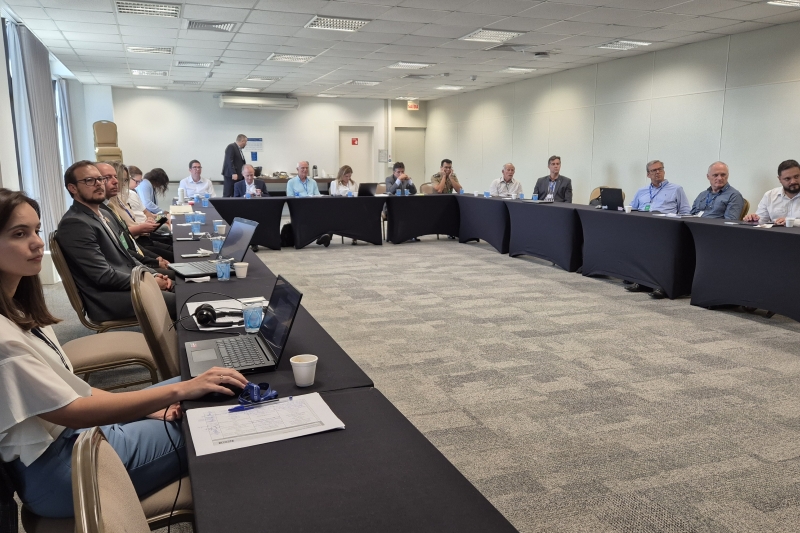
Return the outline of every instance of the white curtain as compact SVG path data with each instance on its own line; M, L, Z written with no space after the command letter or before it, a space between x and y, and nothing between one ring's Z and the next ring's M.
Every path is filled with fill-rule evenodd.
M68 91L68 86L66 80L62 78L58 78L54 83L55 89L56 107L58 122L58 132L61 161L62 173L74 163L74 156L72 144L71 128L71 124L69 116Z
M46 244L48 235L57 228L58 223L66 210L65 192L60 161L55 100L51 77L48 51L28 29L7 20L8 50L12 75L12 89L14 101L14 112L22 174L22 186L25 193L38 201L41 207L43 236Z

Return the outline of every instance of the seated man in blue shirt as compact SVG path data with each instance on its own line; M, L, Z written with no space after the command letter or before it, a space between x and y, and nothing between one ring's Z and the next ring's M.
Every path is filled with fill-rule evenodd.
M722 218L730 220L739 220L744 204L742 195L728 183L729 171L727 164L717 161L710 166L707 173L707 178L710 183L710 187L700 193L692 205L691 214L697 216L707 218Z
M647 175L651 182L648 186L640 188L634 196L631 205L633 210L685 215L690 214L690 205L687 197L682 187L668 182L665 178L665 166L660 160L653 160L646 164ZM630 292L648 292L650 297L656 299L664 298L666 294L663 289L649 287L636 283L632 283L624 288Z
M290 179L287 183L286 194L287 198L300 197L321 196L316 181L308 176L309 172L309 161L299 161L297 168L297 176ZM328 247L331 241L331 235L327 234L323 234L317 239L316 244Z
M634 196L631 205L633 210L685 215L690 214L691 207L687 197L682 187L666 181L664 164L660 161L656 160L646 163L647 176L652 183L639 189Z

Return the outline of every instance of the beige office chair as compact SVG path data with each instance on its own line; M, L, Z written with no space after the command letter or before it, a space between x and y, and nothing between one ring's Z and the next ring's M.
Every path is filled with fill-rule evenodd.
M748 214L750 208L750 204L749 201L743 198L743 205L740 217L739 219L743 221L744 217Z
M96 322L89 318L87 314L79 291L70 272L69 267L57 241L57 231L53 231L50 235L49 240L49 246L51 253L52 259L61 278L70 303L77 314L81 323L86 327L97 332L103 332L113 329L120 328L135 327L139 325L137 320L131 319Z
M420 193L424 195L434 194L434 190L433 186L431 182L427 182L420 185Z
M592 190L590 194L589 201L590 205L592 203L590 202L597 200L600 196L600 192L601 188L608 188L610 187L606 185L602 185L604 186L597 187ZM622 195L623 203L625 199L625 194L623 190Z
M385 207L381 215L381 220L383 239L385 242L386 238L386 231L387 213ZM386 193L387 188L385 183L379 183L376 187L375 195L383 194L387 194Z
M98 161L123 161L122 152L118 145L117 125L114 122L102 120L93 123L94 140L96 159Z
M180 375L179 351L178 347L177 326L172 328L172 321L158 285L151 273L145 267L140 265L134 268L131 277L131 293L133 306L145 338L163 379L167 379Z
M65 354L73 366L73 372L87 381L90 375L95 372L114 369L129 366L143 366L149 373L149 378L130 382L123 382L107 388L109 390L128 387L141 384L155 384L159 382L157 365L152 355L144 336L138 332L105 332L79 338L68 342L62 345Z
M72 454L72 470L73 502L75 515L74 526L75 533L145 533L165 526L178 488L177 481L140 501L127 472L117 453L107 441L101 430L96 427L80 434L75 443ZM193 517L191 489L189 478L185 476L181 481L180 493L171 522L191 521Z

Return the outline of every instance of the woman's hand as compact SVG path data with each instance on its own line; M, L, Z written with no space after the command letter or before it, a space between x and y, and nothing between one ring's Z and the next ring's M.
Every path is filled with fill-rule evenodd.
M248 382L242 374L235 370L227 368L215 367L192 379L179 384L184 388L182 398L186 400L190 400L198 398L210 393L221 393L232 397L236 394L227 387L243 389Z
M166 411L166 421L171 422L179 419L183 417L183 412L181 407L179 403L175 403L166 408L147 415L147 418L158 420L163 420L165 411Z

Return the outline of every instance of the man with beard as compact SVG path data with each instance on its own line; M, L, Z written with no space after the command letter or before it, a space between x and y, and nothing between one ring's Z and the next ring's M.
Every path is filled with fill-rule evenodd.
M131 318L135 316L131 301L130 287L131 271L140 263L126 251L113 229L115 225L100 207L106 200L105 183L106 179L92 163L84 160L74 164L65 171L65 185L74 202L59 223L57 240L81 295L89 318L98 322ZM161 274L154 274L171 315L175 314L175 295L168 291L173 287L172 280Z
M745 216L744 220L749 222L772 223L776 225L785 225L786 218L795 218L800 217L800 194L800 164L795 160L785 160L778 166L778 180L782 185L766 192L759 204L756 213Z

